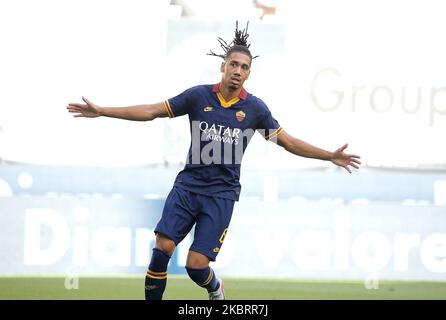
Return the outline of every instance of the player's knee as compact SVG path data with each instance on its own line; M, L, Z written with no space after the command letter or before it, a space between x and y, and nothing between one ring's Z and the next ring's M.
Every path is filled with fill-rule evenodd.
M209 258L206 256L200 253L192 251L189 251L189 252L186 263L186 268L199 269L203 268L207 268L209 265Z
M156 248L164 252L170 256L172 256L174 252L176 246L173 240L172 240L165 236L161 234L157 233L156 238L155 248Z

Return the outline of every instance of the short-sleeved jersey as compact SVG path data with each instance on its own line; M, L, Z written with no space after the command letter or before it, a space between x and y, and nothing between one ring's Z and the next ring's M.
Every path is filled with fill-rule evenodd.
M235 200L239 199L241 188L240 181L240 168L243 155L250 140L257 130L267 140L273 139L283 131L280 125L273 117L269 109L263 101L249 93L243 88L238 96L230 101L226 101L219 91L219 84L195 86L172 98L164 101L164 106L170 118L188 114L190 123L191 142L185 167L177 176L174 185L196 193Z

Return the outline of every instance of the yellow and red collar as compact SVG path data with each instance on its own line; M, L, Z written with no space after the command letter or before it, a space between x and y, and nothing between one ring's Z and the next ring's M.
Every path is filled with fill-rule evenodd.
M220 83L218 83L214 85L212 91L214 93L216 93L222 107L227 108L238 102L240 99L245 100L247 99L248 93L242 86L239 96L234 98L229 101L226 101L219 90L220 86Z

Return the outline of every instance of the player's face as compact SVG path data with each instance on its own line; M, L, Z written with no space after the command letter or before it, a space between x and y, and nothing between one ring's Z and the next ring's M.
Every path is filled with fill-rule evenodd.
M248 79L250 73L251 59L248 55L240 52L235 52L231 54L221 66L222 78L222 82L226 83L229 89L236 90L243 86L244 81Z

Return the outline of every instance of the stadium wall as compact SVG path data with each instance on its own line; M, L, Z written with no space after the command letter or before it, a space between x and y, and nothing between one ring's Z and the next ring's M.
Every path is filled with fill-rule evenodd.
M347 175L323 169L272 175L248 171L244 172L244 197L236 204L230 228L215 266L221 275L239 277L271 277L333 279L361 279L370 278L416 280L446 280L446 225L444 199L445 173L436 172L392 171L366 169L361 182L348 187L344 180ZM144 274L150 258L154 237L153 230L161 214L164 200L172 184L164 182L169 175L175 176L179 168L138 168L128 169L56 168L19 165L2 165L0 169L0 181L4 193L0 200L0 254L0 274L16 275L21 274ZM180 245L169 266L170 274L185 274L184 265L192 237L188 236ZM315 195L311 190L313 183L322 187ZM122 178L114 181L113 176Z

